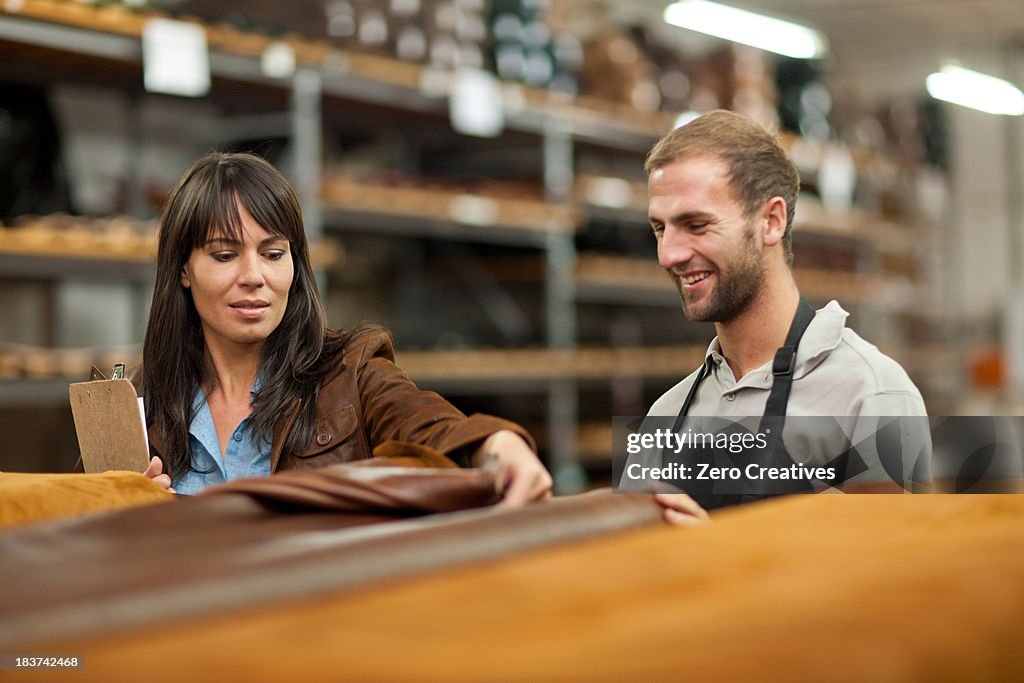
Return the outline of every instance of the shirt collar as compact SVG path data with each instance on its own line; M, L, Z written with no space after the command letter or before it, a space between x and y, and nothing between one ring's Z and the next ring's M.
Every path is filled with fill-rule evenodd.
M201 408L206 403L207 398L201 387L197 385L193 398L192 407L192 415L199 415ZM253 396L263 387L263 373L259 372L250 388L250 395Z
M799 345L796 360L795 377L803 376L809 372L840 344L848 313L841 307L837 301L833 300L817 311L815 317L809 325Z
M839 345L848 314L834 299L817 311L814 318L810 323L799 343L794 372L794 378L798 378L810 372L825 356ZM725 362L718 337L714 336L705 353L705 363L710 369L712 364L720 366Z

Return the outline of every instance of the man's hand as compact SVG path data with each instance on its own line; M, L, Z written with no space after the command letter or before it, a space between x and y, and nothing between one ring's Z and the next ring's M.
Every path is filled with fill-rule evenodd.
M498 472L497 478L498 488L502 495L502 499L498 506L509 507L517 507L533 501L549 498L551 494L552 478L528 444L517 434L508 430L502 430L491 435L475 453L472 459L473 466L485 466L490 462L496 463Z
M680 493L658 493L654 495L656 501L664 507L663 516L666 522L678 526L694 526L703 524L711 520L708 514L690 495Z
M163 466L162 461L158 456L153 456L150 461L144 474L162 487L173 493L174 489L171 486L171 480L169 475L163 473Z

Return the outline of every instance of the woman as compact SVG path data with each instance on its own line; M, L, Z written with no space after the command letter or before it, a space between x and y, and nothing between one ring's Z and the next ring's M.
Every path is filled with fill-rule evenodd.
M141 391L144 396L153 457L146 475L180 493L194 493L206 486L240 477L266 475L280 470L318 467L371 457L373 447L390 439L431 446L463 465L478 465L490 457L497 460L504 504L515 505L550 495L551 479L528 443L529 435L516 424L485 415L465 416L436 393L421 391L394 363L392 342L385 331L368 325L349 331L329 331L312 270L298 200L285 178L265 160L249 154L211 153L195 162L171 194L161 216L154 295L144 342Z

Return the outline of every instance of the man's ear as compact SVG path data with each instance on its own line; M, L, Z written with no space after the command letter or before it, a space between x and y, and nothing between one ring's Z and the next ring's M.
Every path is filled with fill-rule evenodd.
M762 238L766 246L771 247L780 243L784 237L788 221L786 201L782 197L774 196L765 204L762 215L764 221L762 225Z
M187 271L187 267L183 266L180 275L180 281L181 285L185 288L190 288L190 279Z

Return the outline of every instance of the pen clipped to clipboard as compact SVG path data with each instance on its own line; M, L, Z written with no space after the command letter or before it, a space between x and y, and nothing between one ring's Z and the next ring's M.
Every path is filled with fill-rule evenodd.
M103 379L102 374L94 369L93 376L101 377L88 382L72 383L69 389L71 406L85 473L96 473L110 470L145 471L150 458L143 403L131 381L124 378L124 364L118 362L110 379Z

